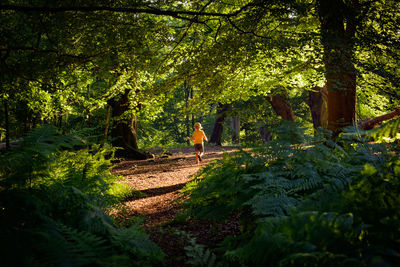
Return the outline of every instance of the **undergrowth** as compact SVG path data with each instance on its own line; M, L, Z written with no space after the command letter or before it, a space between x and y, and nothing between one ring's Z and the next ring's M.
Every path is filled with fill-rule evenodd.
M61 135L54 127L42 127L34 131L21 141L17 148L0 152L0 215L1 257L3 266L154 266L163 262L163 253L155 244L150 241L138 223L126 228L119 227L106 212L119 203L129 192L127 188L118 183L119 178L110 173L113 149L109 148L101 148L93 144L89 146L75 135Z
M234 155L224 155L223 159L206 167L197 176L195 180L184 188L185 199L183 205L186 217L205 218L225 221L232 213L240 213L242 232L240 236L227 238L213 250L217 257L216 266L398 266L400 262L400 161L396 150L398 146L389 144L371 144L364 142L359 135L345 135L335 142L322 136L311 138L302 133L300 128L284 125L277 130L276 139L261 147L244 148ZM373 134L377 136L375 129Z

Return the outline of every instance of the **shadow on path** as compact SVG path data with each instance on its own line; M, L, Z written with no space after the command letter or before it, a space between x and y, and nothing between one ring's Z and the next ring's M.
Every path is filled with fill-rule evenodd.
M145 198L163 195L166 194L182 189L186 184L186 182L184 183L176 184L168 186L163 187L151 188L143 190L140 190L140 192L145 194L145 196L141 197L129 197L124 200L127 201L132 201Z

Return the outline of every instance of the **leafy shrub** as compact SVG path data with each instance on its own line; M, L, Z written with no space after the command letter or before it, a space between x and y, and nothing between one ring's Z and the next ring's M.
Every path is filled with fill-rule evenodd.
M2 248L1 253L3 265L24 266L69 265L73 266L92 265L106 266L111 265L138 266L149 266L163 262L163 254L159 248L149 240L137 223L129 228L119 228L105 212L118 201L118 197L110 193L111 186L119 178L110 174L111 162L105 158L110 151L98 148L73 151L73 146L81 143L76 137L60 135L54 127L44 127L34 131L23 140L18 148L2 152L0 160L0 231Z

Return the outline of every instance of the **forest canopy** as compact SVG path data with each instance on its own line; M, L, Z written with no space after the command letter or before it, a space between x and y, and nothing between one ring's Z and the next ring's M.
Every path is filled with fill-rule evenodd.
M306 105L309 92L318 91L317 87L324 87L329 93L324 101L328 111L324 123L335 133L359 120L384 114L397 108L399 72L396 67L399 55L398 6L397 1L284 1L134 1L130 2L84 1L62 1L46 2L12 1L1 5L1 76L3 107L2 138L5 139L5 108L13 140L41 121L61 124L70 117L83 119L90 128L93 124L92 118L111 106L114 119L124 113L129 125L135 125L138 118L132 119L132 115L144 114L144 121L160 116L164 104L172 99L177 90L190 91L184 93L183 106L179 112L189 117L196 109L199 117L216 104L251 103L260 96L269 101L274 112L284 119L310 121L310 114ZM129 107L118 110L119 100L125 93L129 100ZM256 121L266 121L265 115L271 107L267 104L256 117ZM131 146L136 150L138 145L123 143L124 147ZM99 122L105 126L105 114ZM250 113L242 109L235 113Z

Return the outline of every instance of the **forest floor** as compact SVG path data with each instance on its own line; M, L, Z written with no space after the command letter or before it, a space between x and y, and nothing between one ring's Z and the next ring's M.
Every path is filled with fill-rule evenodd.
M142 217L143 225L150 238L166 253L166 266L185 266L186 257L184 247L189 245L189 239L195 239L197 244L202 244L208 247L213 247L228 235L235 235L239 233L239 221L238 216L234 216L224 223L215 223L205 220L188 220L184 221L174 220L180 209L180 205L175 201L182 196L180 191L188 182L192 181L197 172L211 162L222 157L224 152L233 153L238 147L230 147L206 146L202 163L196 164L193 148L168 149L166 154L164 150L154 150L155 158L141 161L133 160L124 160L117 164L113 171L114 174L121 175L125 178L124 183L141 192L144 196L131 197L125 201L125 209L117 215L122 224L129 225L133 218Z

